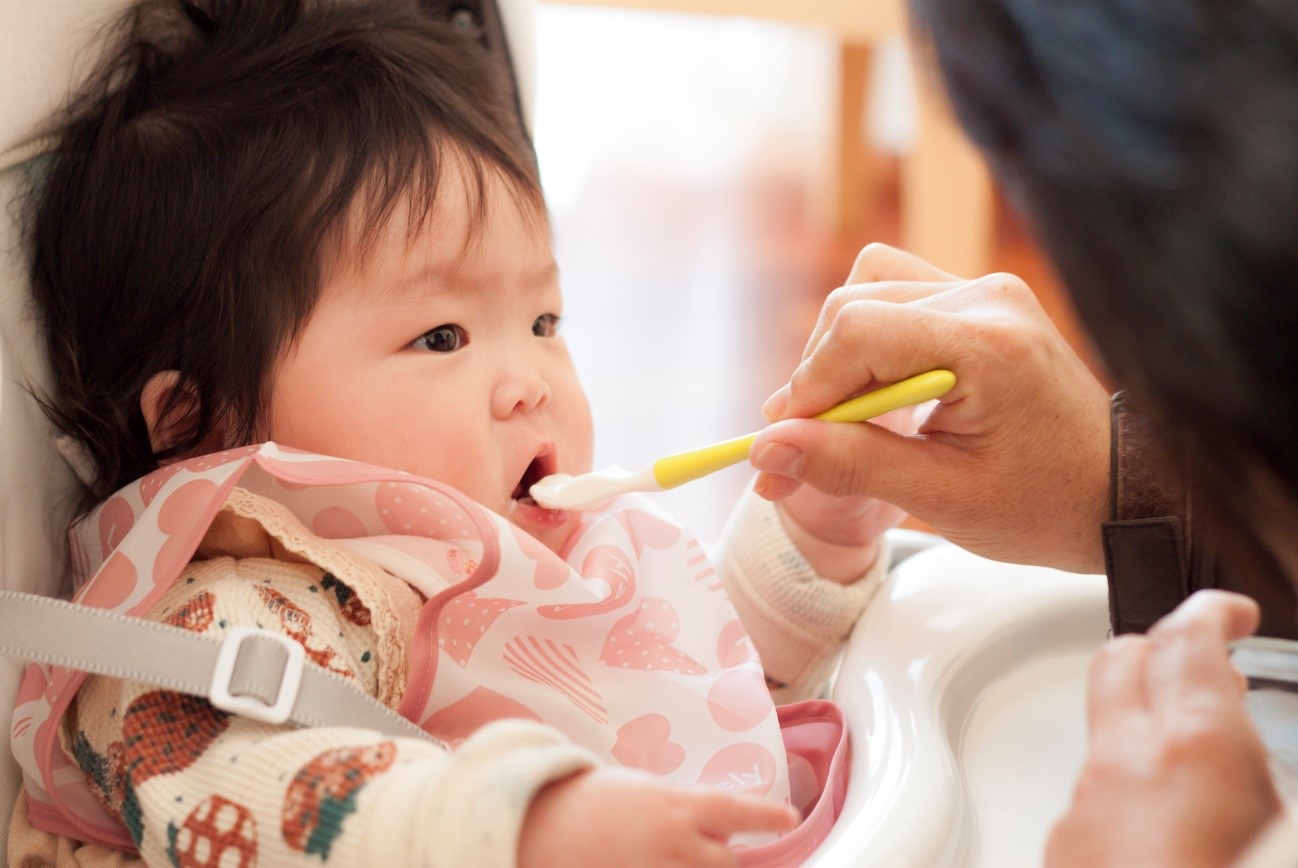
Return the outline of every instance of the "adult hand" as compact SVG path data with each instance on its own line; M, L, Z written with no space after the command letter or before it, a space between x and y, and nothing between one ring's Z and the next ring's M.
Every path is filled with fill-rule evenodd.
M761 471L756 490L769 499L783 499L804 482L833 495L868 495L892 502L965 548L996 559L1096 572L1104 570L1099 525L1108 515L1109 465L1109 395L1058 333L1025 283L1005 273L964 281L894 248L873 244L862 251L845 286L831 293L791 381L768 401L765 411L774 424L757 437L751 462ZM854 395L936 367L954 371L958 383L909 437L877 426L824 423L806 418Z
M871 497L858 495L836 496L824 493L809 485L800 487L778 504L786 532L819 577L846 584L859 578L876 562L880 551L879 540L885 531L899 524L906 517L904 511L888 502ZM901 434L914 433L915 427L913 407L886 414L874 421L881 426Z
M674 866L735 866L735 856L725 845L730 836L739 832L788 831L799 823L797 812L787 805L751 796L729 794L709 787L673 785L646 773L626 768L601 767L552 784L537 795L525 819L519 843L519 868L561 865Z
M1258 623L1259 609L1250 599L1220 591L1200 591L1152 628L1147 636L1123 636L1107 644L1094 658L1089 675L1088 716L1091 747L1069 810L1053 831L1046 853L1048 866L1223 866L1232 863L1281 807L1267 770L1265 750L1243 704L1244 679L1230 664L1225 643L1252 633Z

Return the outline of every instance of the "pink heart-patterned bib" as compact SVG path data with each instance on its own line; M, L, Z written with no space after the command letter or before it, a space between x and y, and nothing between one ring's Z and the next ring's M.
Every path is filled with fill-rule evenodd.
M236 486L280 503L314 534L372 560L425 595L399 712L452 747L491 720L520 716L552 725L611 763L638 767L671 780L790 799L789 713L776 714L755 652L699 542L642 498L624 498L587 515L562 556L447 486L395 471L264 444L172 464L121 490L71 532L77 602L136 617L147 612L191 560L214 517ZM81 774L59 745L59 722L86 675L59 667L29 665L21 688L10 739L23 770L33 825L83 840L131 850L130 837L98 804ZM828 764L840 765L846 748L840 720L825 730L825 702L816 708L813 742L815 790L825 790ZM794 769L806 777L807 760L795 756Z

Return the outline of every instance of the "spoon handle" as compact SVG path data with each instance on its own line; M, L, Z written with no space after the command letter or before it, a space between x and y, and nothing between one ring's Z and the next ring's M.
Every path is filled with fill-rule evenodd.
M946 370L933 370L900 381L848 400L813 417L820 420L836 422L862 422L894 410L939 398L956 384L955 374ZM664 491L741 462L748 457L757 432L700 448L666 456L655 461L652 467L654 479Z

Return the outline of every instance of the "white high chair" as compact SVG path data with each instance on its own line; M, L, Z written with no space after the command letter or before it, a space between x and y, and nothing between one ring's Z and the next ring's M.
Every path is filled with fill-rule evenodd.
M1108 633L1104 580L987 562L923 535L901 534L894 539L895 560L904 560L874 601L853 637L833 694L846 708L853 736L853 773L843 817L812 861L819 865L1026 865L1038 862L1049 825L1064 806L1083 753L1083 680L1087 657ZM64 537L75 477L54 447L51 429L29 391L48 385L42 346L29 308L26 269L12 207L28 161L40 155L37 131L61 103L91 56L81 46L128 0L0 0L0 206L0 508L0 589L55 596L64 590ZM499 0L525 112L531 108L534 0ZM6 746L0 754L0 853L4 852L8 820L19 786L19 774ZM7 657L0 666L0 707L12 708L22 663Z
M38 127L67 95L73 74L73 52L96 18L124 6L122 2L101 3L72 0L52 0L39 6L18 0L2 0L0 8L0 154L0 354L0 589L54 595L64 591L64 533L74 477L53 447L50 426L27 390L47 384L47 372L38 328L31 315L26 270L12 204L21 189L21 172L14 164L39 150L33 145ZM8 820L21 783L17 767L9 751L7 745L0 757L0 854L6 853ZM5 657L0 663L0 703L6 723L16 695L23 662Z

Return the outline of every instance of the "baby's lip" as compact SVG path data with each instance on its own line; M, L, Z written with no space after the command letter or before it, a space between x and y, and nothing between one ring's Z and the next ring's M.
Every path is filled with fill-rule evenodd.
M527 530L555 528L562 526L568 521L569 513L565 510L549 509L538 505L529 497L524 499L511 501L507 516L512 521Z
M557 454L553 442L542 445L520 475L520 480L513 490L506 514L512 521L533 532L561 527L568 521L568 513L563 510L549 509L538 505L530 493L532 485L544 478L557 472L559 465Z
M558 468L557 452L553 443L544 443L534 456L523 469L519 476L519 481L511 493L511 500L535 505L529 492L532 485L544 478L556 472Z

